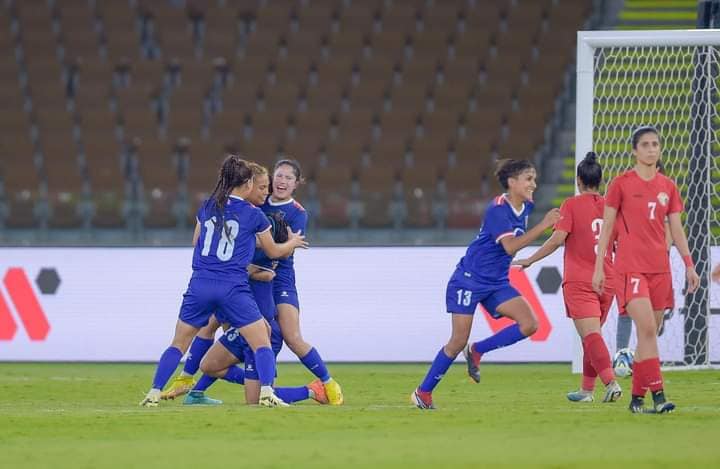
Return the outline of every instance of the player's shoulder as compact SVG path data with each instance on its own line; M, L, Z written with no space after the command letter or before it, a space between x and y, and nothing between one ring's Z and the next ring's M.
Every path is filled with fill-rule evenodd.
M676 186L676 185L675 181L671 178L663 174L659 173L655 176L658 177L658 182L666 186L672 187Z
M306 212L305 208L296 200L293 199L292 206L293 208L299 212Z

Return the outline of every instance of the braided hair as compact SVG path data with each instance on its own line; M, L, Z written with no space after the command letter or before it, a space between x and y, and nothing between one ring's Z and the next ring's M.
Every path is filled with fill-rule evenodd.
M288 229L289 225L284 218L284 213L280 212L275 212L275 213L267 215L271 225L271 232L275 243L280 244L284 243L288 241Z
M224 219L224 208L233 190L237 187L243 185L252 179L253 175L252 171L247 162L238 155L228 155L225 159L218 173L218 180L210 198L214 201L214 207L218 215L215 221L216 228L222 225L226 235L230 240L231 232Z

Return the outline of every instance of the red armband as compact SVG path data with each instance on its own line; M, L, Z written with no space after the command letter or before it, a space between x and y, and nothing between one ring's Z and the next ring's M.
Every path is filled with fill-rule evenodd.
M691 255L685 255L687 256L683 256L683 261L686 267L686 268L690 268L694 267L694 263Z

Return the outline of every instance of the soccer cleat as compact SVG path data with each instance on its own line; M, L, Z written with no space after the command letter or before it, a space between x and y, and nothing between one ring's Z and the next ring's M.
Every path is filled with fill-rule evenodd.
M622 390L617 381L611 381L606 387L604 396L602 402L614 402L620 399L622 395Z
M260 396L258 404L263 407L289 407L289 404L286 403L272 392L265 394L261 392L261 396Z
M644 399L637 397L633 397L629 405L629 409L631 413L640 414L649 414L656 413L655 409L651 409L645 408L644 403Z
M160 391L156 389L151 389L146 395L144 399L138 404L143 407L156 407L159 405L160 395Z
M186 394L194 387L195 383L192 376L177 376L172 382L169 388L161 393L161 399L165 400L169 399L173 399L180 396Z
M671 402L666 401L663 389L652 393L654 408L655 413L670 413L675 409L675 405Z
M200 405L209 406L222 405L223 401L205 396L204 391L190 391L185 398L182 405Z
M329 404L338 406L344 404L344 398L341 387L335 380L331 378L327 383L324 383L324 386Z
M411 394L410 399L411 403L415 405L418 409L431 410L435 409L432 400L432 394L429 392L424 392L418 389L417 389Z
M566 396L569 401L574 402L594 402L594 396L592 391L591 391L580 389L580 390L568 392Z
M482 355L476 351L472 350L472 344L469 343L463 350L463 354L466 360L467 364L467 368L469 377L476 383L480 383L480 373L479 368L480 362Z
M329 402L327 394L324 386L321 380L316 379L306 386L311 392L312 399L313 399L320 404L328 404Z
M672 402L667 401L657 404L655 404L654 409L654 413L660 414L673 412L674 411L676 407L675 406Z

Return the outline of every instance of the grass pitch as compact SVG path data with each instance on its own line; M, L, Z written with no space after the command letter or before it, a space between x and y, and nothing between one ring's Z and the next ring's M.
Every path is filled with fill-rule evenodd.
M223 407L185 407L173 401L153 410L137 407L153 375L153 365L117 364L0 364L0 468L67 468L298 467L479 467L483 466L622 467L720 467L720 371L665 372L667 394L678 406L678 411L669 415L632 415L627 411L628 393L616 404L575 404L565 401L564 392L576 388L579 378L570 374L568 365L483 365L483 383L470 384L461 365L454 365L435 393L436 411L420 411L409 404L409 395L426 371L426 365L333 365L329 367L345 391L346 406L330 407L307 402L283 410L243 406L242 387L219 381L207 394L225 400ZM280 364L279 385L301 385L311 376L299 365ZM630 390L630 380L621 380L625 392Z

